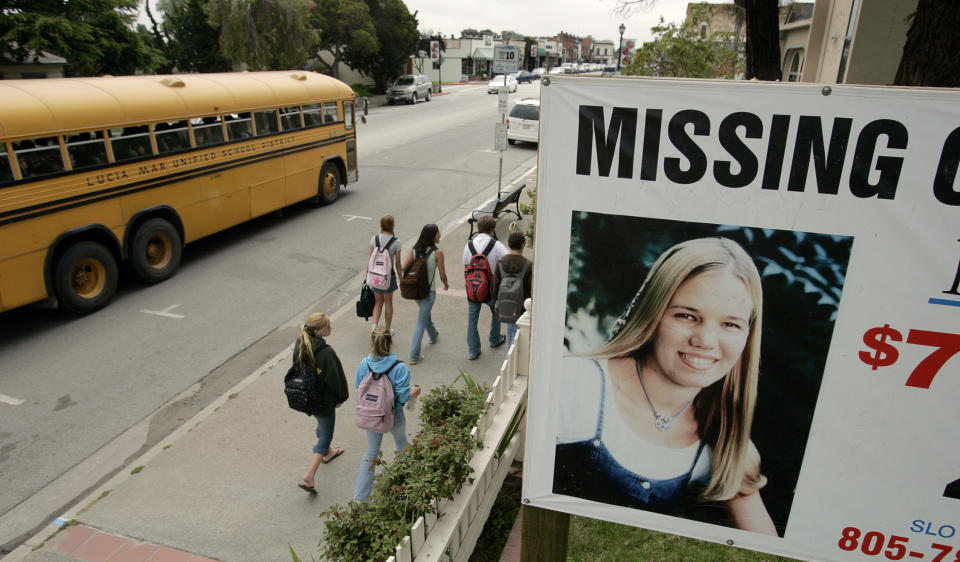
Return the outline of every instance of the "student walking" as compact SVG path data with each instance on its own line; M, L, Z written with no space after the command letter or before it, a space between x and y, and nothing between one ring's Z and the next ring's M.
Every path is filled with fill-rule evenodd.
M319 378L320 400L318 411L314 416L317 421L316 433L317 441L313 448L313 453L306 472L298 486L311 494L316 494L317 490L314 486L315 475L320 465L328 463L344 452L342 447L330 447L334 433L335 419L335 412L349 397L348 388L341 362L333 348L324 340L332 333L332 324L329 316L323 313L310 314L305 323L300 327L299 336L294 345L293 361L314 367Z
M424 331L426 331L431 344L436 343L439 334L432 320L431 312L436 298L436 274L438 273L444 289L448 290L449 286L445 268L445 260L443 251L438 246L441 236L438 226L434 224L427 224L422 228L419 238L403 262L401 270L405 272L415 259L426 257L426 270L429 281L429 294L424 298L415 300L418 306L418 317L411 344L410 353L410 364L414 365L422 361L421 347Z
M520 232L512 232L508 238L509 253L500 259L494 273L493 294L497 295L496 308L498 312L499 319L507 325L507 354L512 345L518 330L515 320L524 312L523 301L532 295L532 261L522 255L526 244L526 236ZM519 278L520 284L514 285L511 278ZM508 283L504 284L504 279L508 279Z
M392 322L394 309L393 302L393 294L398 288L398 281L400 273L401 241L394 235L395 221L393 216L388 214L383 216L380 220L381 233L376 235L371 238L368 256L372 258L375 252L382 250L389 256L389 280L384 288L371 285L375 299L373 314L373 329L377 328L382 312L384 317L384 326L386 330L390 330ZM370 274L370 269L368 265L368 279Z
M398 453L404 450L408 444L405 429L404 405L412 398L418 397L421 390L419 386L411 388L410 370L391 350L393 339L391 333L384 328L378 326L371 335L371 352L360 363L355 378L355 386L359 388L364 379L371 373L387 376L394 395L394 422L389 431L393 435ZM353 498L356 502L365 501L371 494L374 469L372 462L378 455L384 434L366 429L366 449L356 476Z
M482 305L486 304L490 309L492 316L488 339L491 348L496 348L503 344L506 338L501 334L500 323L494 304L494 295L492 291L493 273L496 269L498 260L509 252L507 248L493 236L497 221L492 216L483 215L477 222L478 234L464 247L462 260L465 275L468 279L468 314L467 335L468 359L473 360L478 358L481 352L481 344L478 329L479 317ZM469 284L471 280L478 281L486 292L478 301L471 297L471 288ZM471 264L476 261L477 255L484 255L488 266L482 270Z

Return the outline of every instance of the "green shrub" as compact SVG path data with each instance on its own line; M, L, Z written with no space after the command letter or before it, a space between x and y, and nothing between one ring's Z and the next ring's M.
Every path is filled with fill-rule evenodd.
M379 454L371 466L382 466L382 473L375 477L371 497L365 502L350 502L346 505L333 505L325 515L326 535L321 546L321 554L330 561L382 561L393 555L395 547L409 532L417 518L428 513L436 513L436 499L453 499L474 470L468 464L480 444L469 433L486 407L487 388L476 384L466 374L461 373L468 387L462 390L446 385L434 389L420 401L422 426L407 448L388 465Z
M356 94L361 97L369 97L374 95L367 85L360 83L355 83L350 86Z

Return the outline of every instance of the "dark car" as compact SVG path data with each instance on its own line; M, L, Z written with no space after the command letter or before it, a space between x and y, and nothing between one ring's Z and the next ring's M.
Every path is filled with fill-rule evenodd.
M521 70L517 73L516 78L518 83L531 83L536 77L529 71L525 70Z

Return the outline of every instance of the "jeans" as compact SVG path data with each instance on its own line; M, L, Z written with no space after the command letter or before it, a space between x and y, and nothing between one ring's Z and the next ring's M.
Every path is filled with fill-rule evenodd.
M510 348L515 340L516 335L518 331L518 325L514 324L507 323L507 333L506 348L505 357L508 356Z
M367 446L363 456L356 476L353 497L356 502L364 501L371 495L374 473L374 468L371 463L378 455L383 438L383 434L367 430L366 435ZM394 425L390 432L393 436L396 444L396 449L398 453L406 449L408 443L405 431L405 416L402 408L395 411L395 420Z
M479 317L482 305L487 305L490 309L492 315L489 336L489 341L492 346L500 342L501 335L499 318L494 306L494 299L491 299L485 303L479 303L468 300L469 309L468 314L467 339L468 351L469 357L475 357L481 352L481 346L478 328Z
M438 333L432 320L431 313L436 297L436 291L430 291L429 295L425 299L416 300L419 309L416 326L413 335L410 351L410 355L411 359L416 359L420 357L421 351L422 338L425 330L431 341L435 341L438 337Z
M325 456L329 455L329 448L333 438L335 422L335 413L328 416L314 416L317 421L317 426L316 430L317 442L313 449L313 453Z

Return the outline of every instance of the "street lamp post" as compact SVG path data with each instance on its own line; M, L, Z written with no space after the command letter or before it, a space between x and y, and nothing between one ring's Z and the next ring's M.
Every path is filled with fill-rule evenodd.
M621 63L623 55L622 51L623 47L623 35L625 31L625 25L621 23L619 27L620 38L620 42L617 54L618 59L617 70L619 75L621 68Z

